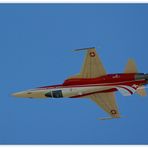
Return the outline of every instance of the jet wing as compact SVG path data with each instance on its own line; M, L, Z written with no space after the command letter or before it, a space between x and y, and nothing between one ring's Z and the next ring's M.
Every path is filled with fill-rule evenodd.
M97 53L95 48L93 46L92 48L82 49L79 50L86 50L86 54L83 66L81 70L80 74L70 77L71 78L93 78L101 76L106 75L106 72Z
M89 99L90 97L92 101L93 101L98 105L106 112L112 117L110 118L120 118L120 116L116 102L114 93L112 92L108 92L110 93L97 93L89 96ZM105 119L111 119L109 118L102 118Z

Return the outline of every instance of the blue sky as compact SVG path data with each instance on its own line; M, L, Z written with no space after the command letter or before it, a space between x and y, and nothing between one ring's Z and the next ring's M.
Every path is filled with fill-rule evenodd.
M148 97L139 97L137 94L129 97L124 97L120 94L116 92L117 101L121 114L127 118L122 118L118 120L101 121L96 118L108 116L96 104L88 99L71 99L67 98L61 99L29 99L13 98L10 94L16 92L40 86L58 84L63 82L63 80L72 75L79 72L83 61L84 52L72 52L73 49L95 46L108 73L123 72L128 58L134 58L138 66L139 72L148 72L147 60L148 54L148 5L139 4L107 4L77 4L35 4L14 4L10 5L0 4L0 70L0 118L0 144L148 144Z

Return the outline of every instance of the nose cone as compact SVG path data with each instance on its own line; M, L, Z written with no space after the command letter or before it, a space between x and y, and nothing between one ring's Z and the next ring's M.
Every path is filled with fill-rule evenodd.
M32 93L28 91L22 91L20 92L14 93L11 95L19 98L31 98L31 95Z
M34 89L32 90L23 91L15 93L14 93L11 95L19 98L47 98L45 95L46 92L47 94L47 90L42 90Z

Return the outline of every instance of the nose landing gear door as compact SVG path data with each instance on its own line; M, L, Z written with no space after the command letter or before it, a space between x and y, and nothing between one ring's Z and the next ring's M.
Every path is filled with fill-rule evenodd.
M63 97L62 90L55 90L57 91L52 91L53 98L59 98Z

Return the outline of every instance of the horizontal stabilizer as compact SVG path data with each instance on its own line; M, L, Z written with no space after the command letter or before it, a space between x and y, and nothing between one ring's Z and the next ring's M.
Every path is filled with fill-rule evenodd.
M147 94L146 95L146 91L144 87L145 86L142 86L138 88L136 92L138 95L142 96L146 96Z

